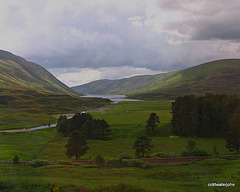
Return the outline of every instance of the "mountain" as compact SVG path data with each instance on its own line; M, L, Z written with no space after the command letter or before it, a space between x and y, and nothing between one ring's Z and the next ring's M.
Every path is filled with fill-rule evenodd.
M153 75L138 76L116 80L100 80L89 83L84 85L73 87L72 88L77 91L81 92L85 94L123 94L127 95L132 98L147 99L159 99L163 98L172 99L178 96L189 94L201 95L206 93L223 94L240 94L240 59L224 59L201 64L197 66L182 70L165 73L161 74Z
M78 113L84 110L95 108L106 105L109 105L110 100L97 98L87 98L79 97L80 94L68 87L58 80L50 73L42 67L35 63L29 62L22 58L6 51L0 50L0 130L24 128L42 125L46 125L50 123L56 123L57 119L56 114Z
M39 65L32 62L29 62L22 58L4 50L0 50L0 87L7 89L21 89L26 90L24 89L41 90L48 91L56 93L65 93L74 95L79 94L61 82L57 79L49 72L45 69Z

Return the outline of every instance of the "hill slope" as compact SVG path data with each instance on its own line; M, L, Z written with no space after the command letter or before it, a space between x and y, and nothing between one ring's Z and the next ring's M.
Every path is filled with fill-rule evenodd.
M93 82L72 88L76 90L86 94L124 94L128 95L133 98L151 99L168 98L170 99L180 95L193 94L199 95L207 93L230 94L240 94L240 59L227 59L210 62L183 70L176 71L162 74L143 76L139 76L117 80L101 80Z
M42 67L34 63L29 62L22 58L5 51L0 51L0 130L21 128L25 128L40 125L45 125L49 123L55 123L57 119L54 114L75 113L88 109L99 107L104 105L108 105L110 101L106 99L88 98L83 98L78 96L79 94L62 83L58 80L50 73Z
M74 91L55 78L54 76L45 69L39 65L31 62L29 62L22 58L11 53L6 51L0 50L0 87L8 89L23 89L42 90L49 91L57 93L78 94L78 93Z

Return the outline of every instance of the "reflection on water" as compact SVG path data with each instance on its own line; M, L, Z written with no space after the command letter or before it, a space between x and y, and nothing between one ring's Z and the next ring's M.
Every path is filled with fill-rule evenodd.
M131 99L127 99L125 95L102 95L88 94L90 95L81 96L84 97L92 97L103 98L110 99L113 103L117 103L123 101L140 101L142 100Z

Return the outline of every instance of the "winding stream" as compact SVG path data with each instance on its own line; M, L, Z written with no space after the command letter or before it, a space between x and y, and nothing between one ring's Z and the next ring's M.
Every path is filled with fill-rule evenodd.
M113 105L115 105L120 102L123 101L140 101L142 100L128 99L127 99L125 95L88 95L84 96L81 97L93 97L102 98L106 98L111 100ZM1 134L1 132L10 133L22 132L38 130L52 127L56 127L57 123L54 124L42 126L32 127L33 128L20 129L8 130L0 131ZM68 119L70 118L72 117L68 117ZM87 110L90 111L91 111L91 110ZM104 106L103 108L105 108ZM93 110L95 109L91 109Z

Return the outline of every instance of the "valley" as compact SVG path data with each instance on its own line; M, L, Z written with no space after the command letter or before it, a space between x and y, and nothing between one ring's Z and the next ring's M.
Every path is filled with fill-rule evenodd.
M34 188L40 191L50 190L57 186L62 190L81 191L96 190L108 185L113 189L121 185L124 185L132 190L153 192L165 190L170 192L177 191L199 191L199 189L208 190L207 184L215 180L218 182L230 182L238 185L238 181L239 177L237 173L239 165L239 160L220 159L216 158L203 160L195 163L150 166L149 168L125 167L99 167L92 163L84 164L74 162L74 158L69 159L65 154L67 138L58 137L56 128L46 128L46 129L21 133L0 133L1 146L0 161L12 161L13 156L18 155L20 161L30 161L40 159L46 161L57 161L57 163L47 165L37 168L19 165L0 165L0 182L2 187L10 186L16 189ZM171 118L171 102L165 101L153 101L129 102L120 103L113 108L108 110L104 113L93 111L90 112L95 118L104 119L108 122L112 129L111 139L105 141L97 140L86 140L90 149L81 159L92 162L98 153L107 161L117 157L121 154L126 153L133 157L135 156L133 145L136 136L144 131L147 118L151 112L156 112L160 119L160 126L158 130L158 135L152 138L153 147L152 154L160 152L169 155L170 152L175 152L176 157L181 157L181 152L185 148L189 138L184 137L176 138L171 138L171 126L169 126ZM205 149L208 153L213 154L213 146L217 145L217 151L224 155L229 155L233 154L226 149L224 138L193 138L199 148ZM20 184L15 184L16 178ZM237 188L231 187L232 191Z
M237 191L240 177L238 173L239 165L239 157L237 153L226 148L226 140L222 137L208 137L184 136L174 135L172 122L173 112L173 103L177 96L193 94L200 95L207 93L229 93L239 95L238 86L239 60L220 60L183 70L150 76L140 76L113 81L105 80L94 82L84 85L79 89L72 90L58 80L47 71L36 64L27 61L20 57L4 51L0 51L0 109L0 178L0 190L11 191L55 191L92 192L107 191L118 192L122 190L134 192L151 192L164 191L168 192L183 191L213 191L207 186L214 181L226 183L230 182L236 184L231 191ZM66 145L72 136L65 132L74 128L81 129L91 136L101 130L102 120L106 123L110 134L106 135L105 139L85 139L89 150L80 157L80 161L76 161L74 157L69 158L66 154ZM142 157L137 156L135 144L137 137L148 134L145 127L152 113L160 118L153 135L148 135L152 150ZM190 142L194 143L195 152L208 155L210 159L200 156L202 160L178 161L183 158ZM100 98L81 96L86 93L97 94L122 94L117 96L112 95ZM221 112L223 108L214 107L213 103L208 102L210 98L216 98L210 94L209 99L201 98L195 102L206 101L206 106L211 106ZM58 121L63 114L70 114L75 117L71 122L66 119L62 122ZM40 130L26 131L27 128L50 125ZM234 99L225 108L238 103L238 97L230 97ZM100 155L104 162L100 166L95 158ZM15 157L21 162L25 161L24 165L14 164ZM89 120L77 126L78 120L83 121L88 116ZM222 98L226 100L227 96L219 97L219 104ZM165 164L166 159L175 163ZM224 191L224 188L217 188L218 191ZM190 105L183 105L184 109ZM192 101L190 96L185 97ZM3 132L7 130L14 130L9 132ZM74 131L72 135L79 133ZM126 159L120 159L123 155ZM152 158L156 163L146 163L153 162Z

